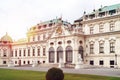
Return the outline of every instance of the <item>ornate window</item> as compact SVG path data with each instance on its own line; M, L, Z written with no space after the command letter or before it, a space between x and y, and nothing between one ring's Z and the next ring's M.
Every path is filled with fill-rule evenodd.
M28 49L28 56L30 56L30 49Z
M24 48L23 53L23 55L26 56L26 50Z
M99 63L99 65L104 65L104 61L102 60L100 60Z
M21 56L21 50L19 50L19 56Z
M100 23L99 26L99 32L103 32L104 26L103 28L103 23Z
M110 31L114 31L115 25L115 24L112 20L110 23Z
M17 50L15 50L15 57L17 57Z
M99 43L99 53L104 53L104 43Z
M35 55L35 48L32 49L33 53L32 51L34 57Z
M72 63L73 55L73 50L71 46L67 46L66 49L66 62L68 63Z
M94 54L94 44L90 44L90 54Z
M55 52L53 47L50 47L49 50L49 61L50 63L54 63L55 57L55 53L54 55Z
M38 56L40 56L40 50L39 46L37 50Z
M115 53L115 42L110 42L110 53Z
M90 27L90 34L93 34L94 29L92 28L94 27Z
M57 61L59 64L59 60L62 59L63 59L63 49L60 45L57 49Z
M43 48L43 56L47 55L46 54L45 52L46 48Z

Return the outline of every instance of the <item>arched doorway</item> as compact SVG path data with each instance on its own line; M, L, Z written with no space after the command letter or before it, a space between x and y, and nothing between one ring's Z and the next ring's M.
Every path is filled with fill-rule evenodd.
M63 49L60 45L57 49L57 63L59 63L60 58L63 59Z
M83 56L83 46L79 46L78 53L81 55L82 61L84 57Z
M72 63L73 55L73 50L71 46L67 46L66 49L66 63Z
M55 54L54 55L55 52L53 47L50 47L49 50L49 63L54 63L54 62L55 56L54 58Z

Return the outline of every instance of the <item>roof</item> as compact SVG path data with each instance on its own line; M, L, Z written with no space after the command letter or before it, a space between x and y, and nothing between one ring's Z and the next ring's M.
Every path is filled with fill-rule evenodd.
M109 5L111 6L106 6L102 7L97 10L96 10L89 14L93 14L99 11L100 12L104 12L114 10L120 8L120 2L119 4Z
M2 41L13 42L12 38L6 33L3 37L2 36L0 41Z
M47 24L54 23L58 23L61 19L63 23L64 24L71 24L69 22L65 21L64 21L60 18L56 18L56 19L49 20L49 21L42 22L39 24Z
M106 6L105 6L102 8L101 9L102 12L107 11L108 11L120 8L120 4L114 4L116 5Z

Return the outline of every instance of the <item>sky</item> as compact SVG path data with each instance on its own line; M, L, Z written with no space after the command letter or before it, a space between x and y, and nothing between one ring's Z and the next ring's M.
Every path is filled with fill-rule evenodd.
M77 19L79 19L83 14L85 10L87 14L93 11L93 9L97 9L101 7L101 5L103 6L107 6L120 3L120 0L0 0L0 38L6 34L6 32L11 36L13 40L17 40L22 38L26 38L26 34L28 29L33 26L41 22L42 22L53 19L58 18L62 16L62 19L71 23L75 22L73 21Z

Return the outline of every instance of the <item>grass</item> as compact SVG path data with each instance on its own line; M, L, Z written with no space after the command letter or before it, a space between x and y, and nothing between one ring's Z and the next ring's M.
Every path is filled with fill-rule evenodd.
M33 71L19 70L5 69L0 69L0 80L45 80L45 76L46 72ZM65 76L64 80L120 80L120 77L112 77L100 76L92 75L78 74L65 74Z

